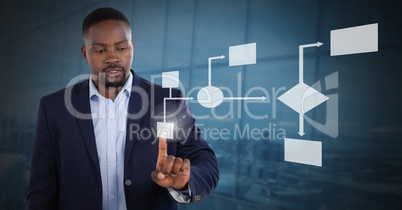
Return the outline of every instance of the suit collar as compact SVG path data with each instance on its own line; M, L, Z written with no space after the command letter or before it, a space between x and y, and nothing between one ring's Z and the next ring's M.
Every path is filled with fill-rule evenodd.
M96 147L96 143L95 138L91 112L90 108L89 97L89 81L88 79L84 81L75 85L74 86L73 95L71 96L71 100L75 111L75 115L80 131L85 143L88 152L99 174L100 174L100 169L98 156Z

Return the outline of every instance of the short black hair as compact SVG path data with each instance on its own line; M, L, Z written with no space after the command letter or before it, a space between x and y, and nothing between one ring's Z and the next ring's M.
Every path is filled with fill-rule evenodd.
M96 9L86 16L83 22L82 27L82 36L84 36L88 31L90 27L100 22L108 20L117 20L125 22L128 26L130 26L129 22L126 16L121 12L120 11L113 8L107 7L102 7L104 8L100 8Z

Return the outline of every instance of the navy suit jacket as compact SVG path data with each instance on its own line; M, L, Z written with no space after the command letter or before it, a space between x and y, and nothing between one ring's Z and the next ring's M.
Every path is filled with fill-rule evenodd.
M102 187L99 163L92 120L90 113L89 92L89 79L44 97L41 100L38 114L37 127L33 150L27 200L29 210L50 209L81 210L102 210ZM163 98L169 97L169 90L145 80L133 72L133 86L129 102L125 151L124 176L125 197L128 210L148 210L177 209L177 203L170 195L167 189L159 186L152 181L151 173L155 168L158 152L158 146L156 134L156 122L164 121L160 117L163 110ZM217 162L214 153L203 139L199 137L199 132L194 124L194 120L184 101L172 101L168 100L166 105L167 113L173 113L166 122L174 122L178 129L175 129L174 140L168 142L168 153L177 157L188 158L191 163L191 173L189 183L191 190L191 202L195 202L207 195L216 187L219 177ZM182 97L179 90L172 90L172 97Z

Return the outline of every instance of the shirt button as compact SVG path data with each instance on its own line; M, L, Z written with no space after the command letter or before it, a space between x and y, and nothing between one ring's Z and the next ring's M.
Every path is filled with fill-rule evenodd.
M132 183L131 180L127 179L125 182L126 187L127 186L131 186Z
M114 168L116 166L114 164L110 164L110 168Z
M112 193L110 197L113 199L115 198L115 195L113 194Z
M111 135L110 140L113 140L115 138L112 136Z

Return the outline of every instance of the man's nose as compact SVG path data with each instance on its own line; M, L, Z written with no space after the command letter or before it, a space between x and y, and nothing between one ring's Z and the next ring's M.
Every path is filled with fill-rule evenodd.
M114 63L118 63L120 60L118 54L116 50L108 50L106 61L107 64Z

